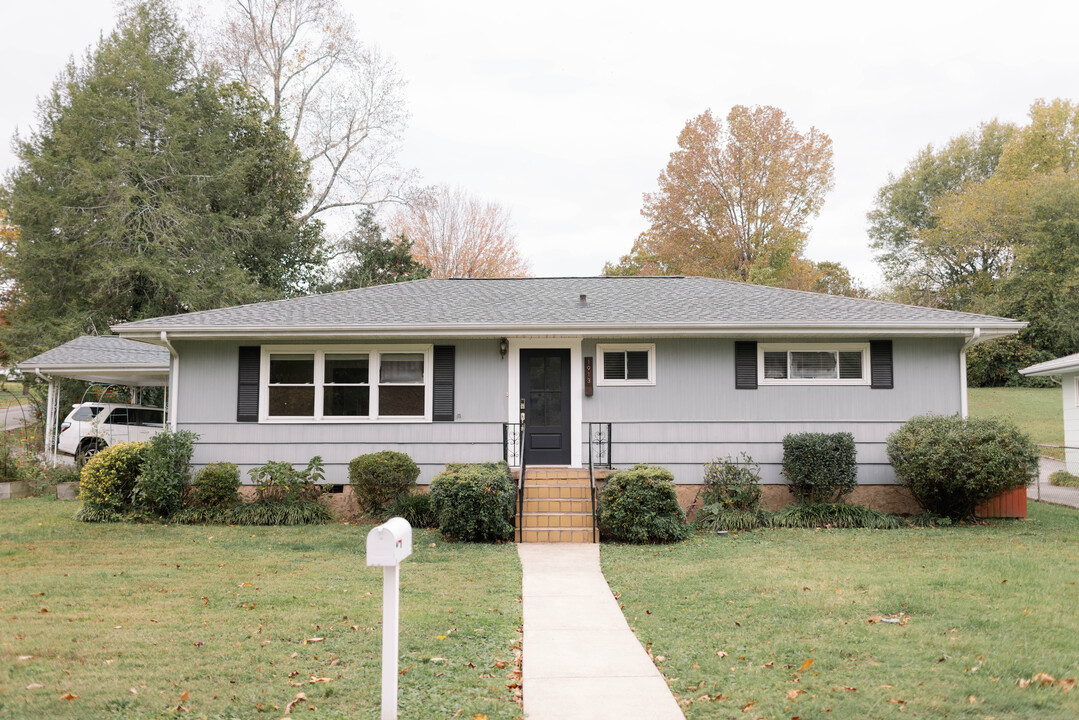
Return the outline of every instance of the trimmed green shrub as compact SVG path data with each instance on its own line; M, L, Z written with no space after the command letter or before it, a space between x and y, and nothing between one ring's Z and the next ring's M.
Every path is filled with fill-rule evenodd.
M1038 475L1038 454L1034 442L1013 423L997 418L962 419L958 416L925 416L914 417L887 438L888 457L901 481L908 487L916 500L930 513L954 519L964 519L972 516L976 505L1005 490L1029 485Z
M898 529L904 525L899 518L864 506L839 503L807 503L791 505L774 514L772 520L775 527L802 528L851 528L874 529Z
M703 486L701 497L704 505L718 504L730 510L753 511L759 508L762 493L760 485L760 465L743 451L736 460L732 455L722 459L716 459L704 465Z
M192 485L192 498L194 505L204 508L218 508L235 506L239 502L238 491L240 484L240 472L236 464L223 462L208 465L202 468L196 473Z
M783 440L783 450L782 473L790 485L790 489L800 503L836 502L855 488L857 484L856 448L851 433L801 433L786 435Z
M688 532L685 514L678 501L672 473L664 468L640 464L631 469L619 471L609 476L600 495L599 514L601 527L604 533L620 541L635 543L662 543L683 540Z
M513 515L516 499L516 486L505 463L492 464L464 465L455 464L432 480L429 496L431 508L437 520L439 530L445 537L468 542L487 542L510 540L514 534Z
M382 451L360 456L352 460L349 465L349 480L352 487L354 496L362 513L378 516L397 500L408 493L420 474L420 469L407 454L391 451Z
M412 527L421 528L430 528L438 526L437 519L433 510L429 493L414 493L400 496L387 510L384 515L386 519L394 517L401 517L408 521Z
M92 522L116 520L131 508L133 491L148 445L144 442L128 442L109 446L93 456L82 469L80 477L80 498L83 504L76 514L77 519Z
M190 462L198 435L186 430L175 432L164 430L151 438L146 449L140 473L136 481L133 496L134 502L141 511L166 518L182 508L182 494L190 481Z
M1079 477L1064 470L1058 470L1049 475L1049 483L1054 486L1075 487L1079 487Z

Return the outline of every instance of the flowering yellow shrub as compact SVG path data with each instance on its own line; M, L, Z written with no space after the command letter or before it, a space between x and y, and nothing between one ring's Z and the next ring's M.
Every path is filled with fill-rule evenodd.
M106 519L109 515L122 513L130 508L132 495L148 444L144 442L128 442L112 445L98 452L84 466L81 473L79 491L83 505L79 515L86 520Z

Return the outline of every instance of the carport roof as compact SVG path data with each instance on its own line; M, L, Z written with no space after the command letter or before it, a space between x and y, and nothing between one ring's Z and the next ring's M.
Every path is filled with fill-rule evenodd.
M166 348L113 335L105 336L82 336L17 364L19 371L32 374L39 371L43 374L93 382L134 386L163 386L168 384L170 356Z

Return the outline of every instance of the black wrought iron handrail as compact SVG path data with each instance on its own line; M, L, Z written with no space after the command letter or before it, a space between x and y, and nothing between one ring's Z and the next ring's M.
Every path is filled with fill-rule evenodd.
M598 509L595 478L595 470L597 466L611 468L611 433L612 423L598 423L588 422L588 447L590 487L593 521L593 541L598 543L599 539L598 514ZM598 447L597 452L593 452L594 445ZM599 456L598 462L595 458Z
M526 451L527 444L525 441L525 423L523 420L520 425L520 468L518 482L518 494L517 509L518 513L517 522L517 533L519 542L523 542L523 515L524 493L526 470L527 466Z
M524 485L526 469L525 446L524 438L525 432L525 423L503 423L503 459L511 468L515 463L519 468L517 495L517 510L516 537L519 542L523 540L523 519Z

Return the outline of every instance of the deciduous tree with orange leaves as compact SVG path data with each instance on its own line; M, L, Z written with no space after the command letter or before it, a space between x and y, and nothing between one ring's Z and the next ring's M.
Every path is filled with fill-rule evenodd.
M410 205L398 211L387 224L393 237L403 236L413 243L412 255L415 260L430 268L433 278L487 278L526 277L530 268L519 252L508 212L497 203L482 201L461 189L441 185L431 189Z
M660 174L658 192L645 194L642 214L651 224L617 265L605 267L606 274L690 274L809 289L814 286L817 274L813 264L803 257L809 220L820 212L826 194L833 186L832 142L827 135L813 127L802 133L780 109L768 106L748 107L739 105L731 109L725 121L715 118L709 110L688 122L678 137L678 149L672 153L667 168Z

